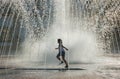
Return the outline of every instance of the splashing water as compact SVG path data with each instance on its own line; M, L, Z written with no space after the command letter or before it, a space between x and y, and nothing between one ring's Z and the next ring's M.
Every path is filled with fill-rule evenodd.
M69 11L69 0L67 3L67 0L62 0L64 1L54 1L55 9L55 21L54 21L52 26L49 29L46 34L42 39L37 41L29 39L28 38L24 44L25 48L24 50L25 54L22 55L22 57L28 58L29 61L43 61L49 63L55 62L56 60L56 55L58 51L55 50L55 47L57 47L57 41L55 41L59 38L63 39L63 44L70 49L69 50L68 52L66 50L66 54L68 53L70 57L71 57L70 61L74 61L78 62L83 61L93 61L98 52L97 46L97 42L95 36L97 35L93 33L86 29L84 31L83 29L90 26L87 22L86 26L84 23L80 24L70 23L69 17L70 17L68 12L65 11ZM78 22L80 21L75 21ZM91 48L90 46L91 44ZM68 58L68 55L67 56Z
M120 46L118 41L119 37L118 38L119 34L118 35L114 34L112 35L116 35L116 39L112 39L116 41L111 43L111 39L113 38L108 33L111 32L111 31L114 26L109 26L109 22L105 20L110 20L108 17L109 11L105 14L106 9L107 9L112 6L112 4L110 4L111 6L108 6L107 3L109 4L110 3L109 1L105 3L106 5L103 5L104 1L104 0L101 1L97 0L75 0L77 1L69 0L27 0L29 1L21 0L15 0L17 1L11 0L10 2L6 0L7 1L2 1L2 5L0 7L3 13L2 14L5 14L4 17L1 16L0 18L3 18L1 29L0 31L0 35L4 38L1 40L6 42L8 40L9 32L5 33L7 34L2 35L3 30L5 29L4 27L6 26L7 19L10 19L10 23L7 23L10 26L6 28L8 29L8 30L12 28L12 32L9 49L5 47L5 43L2 43L3 46L0 48L2 53L8 52L7 56L11 55L11 53L14 47L16 47L14 51L16 55L19 55L20 60L29 62L34 62L38 61L45 62L45 64L53 63L57 61L55 58L58 51L55 50L55 47L57 47L57 39L60 38L63 40L63 44L70 49L69 50L68 53L66 50L66 58L67 58L72 62L93 62L97 61L97 55L99 55L109 49L108 53L109 52L111 51L110 47L111 45L115 48L119 49L115 51L119 52L119 51ZM14 42L16 38L16 33L18 33L17 38L17 43L14 43ZM11 7L14 12L15 13L11 13L10 8L11 10ZM5 10L5 7L2 8L3 5L7 7L7 10ZM24 37L25 38L21 43L21 37L23 38ZM109 38L105 37L107 31L107 37L111 37ZM17 27L20 30L16 31ZM101 50L104 47L105 51ZM22 30L23 28L25 31L24 33ZM12 14L10 15L8 17L8 14ZM15 44L17 46L12 46ZM15 20L13 19L16 18ZM105 48L108 47L110 48Z

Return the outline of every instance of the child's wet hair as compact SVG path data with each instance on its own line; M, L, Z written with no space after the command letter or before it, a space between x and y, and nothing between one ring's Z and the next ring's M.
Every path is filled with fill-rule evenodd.
M56 40L58 41L59 44L61 42L62 44L62 40L60 39Z

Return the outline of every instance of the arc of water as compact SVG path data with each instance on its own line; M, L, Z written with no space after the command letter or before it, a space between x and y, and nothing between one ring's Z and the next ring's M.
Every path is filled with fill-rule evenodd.
M20 41L20 37L22 30L23 25L23 21L22 19L21 25L19 29L19 32L17 42L15 54L16 53L18 52L18 48Z
M6 7L2 7L7 5L7 3L6 3L2 4L1 4L0 8L2 11L0 14L0 20L2 17L3 12L4 14L5 8Z
M112 36L114 36L114 32L111 33L112 37L112 41L113 51L114 54L116 52L115 47L114 37Z
M117 46L116 49L117 47L116 51L118 52L115 53L119 53L119 49L120 51L119 46L119 42L118 44L119 39L118 41L119 35L118 38L116 33L117 31L115 28L113 32L115 36L116 46ZM117 25L116 23L114 24ZM115 21L117 21L116 19ZM115 26L117 27L119 26ZM118 29L119 28L117 28L117 29Z
M115 30L114 32L116 44L117 48L116 46L117 50L116 49L117 53L116 51L117 54L119 50L119 46L117 36Z
M6 30L8 30L6 34L5 36L4 34L4 38L3 41L5 41L5 43L8 39L10 28L11 30L12 23L15 13L13 13L13 15L8 18L11 18L10 23L8 26L8 29ZM5 44L4 42L3 44L3 49L1 50L2 54L4 53L6 49Z
M12 6L12 0L11 1L8 8L6 13L5 16L4 20L3 21L2 26L0 32L0 37L3 30L4 25L7 17L7 15L11 6Z
M12 4L12 1L9 6L5 15L5 17L3 21L2 26L0 32L0 37L3 30L5 21L6 21L7 15L10 8ZM1 53L2 51L2 47L4 46L4 43L2 43L3 46L1 46ZM3 37L2 42L4 39Z
M118 29L117 28L118 35L119 40L120 38L120 27L118 26L117 25ZM118 15L116 16L118 17L116 24L118 25L120 21L118 21L120 19ZM120 44L119 46L120 43L118 39L119 50L117 51L120 52ZM117 14L117 13L116 12L116 14Z
M9 59L9 55L10 55L13 43L13 40L14 38L17 25L17 22L19 18L20 14L19 12L16 18L15 25L13 29L13 32L11 41L8 53L8 57Z

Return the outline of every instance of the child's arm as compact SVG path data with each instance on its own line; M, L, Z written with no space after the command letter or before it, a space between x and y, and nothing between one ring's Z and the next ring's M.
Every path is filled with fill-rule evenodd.
M59 49L57 48L56 48L54 49Z
M68 52L68 50L64 45L63 48L65 48Z

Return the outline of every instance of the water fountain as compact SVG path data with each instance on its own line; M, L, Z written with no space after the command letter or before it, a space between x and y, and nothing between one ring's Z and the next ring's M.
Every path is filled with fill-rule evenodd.
M8 56L6 57L9 59L11 55L13 58L11 62L12 64L17 62L17 66L22 66L26 67L25 65L29 63L29 66L36 67L42 64L42 66L46 68L52 64L56 65L57 61L56 58L57 52L55 49L57 46L57 39L60 38L63 40L63 44L70 49L67 53L66 51L66 57L69 62L69 63L73 64L74 63L95 63L102 60L99 60L100 56L104 54L105 53L119 53L120 49L120 44L119 39L120 41L119 28L119 7L120 1L116 0L112 1L113 0L104 1L106 0L15 0L9 0L11 1L5 0L1 0L0 4L0 37L1 35L0 42L1 40L0 46L1 58ZM10 62L9 60L6 61ZM103 62L104 58L102 61Z
M9 17L13 19L14 19L14 17L18 18L14 21L15 23L13 28L13 33L11 36L11 42L15 39L14 37L16 32L15 30L18 28L19 32L17 36L18 36L16 46L14 46L16 50L16 53L20 51L20 53L22 52L26 52L25 55L29 56L28 58L35 58L38 60L37 57L39 57L39 55L44 55L40 53L44 53L47 52L51 49L47 49L46 46L46 45L50 47L49 45L54 42L54 48L55 46L55 39L59 38L63 38L64 41L65 39L65 43L68 47L72 48L73 43L77 42L77 41L85 39L90 39L85 41L89 41L91 38L91 40L86 46L90 43L96 45L92 45L94 49L85 47L84 48L88 49L83 51L87 51L91 49L92 49L91 53L94 52L97 47L96 46L98 42L96 37L97 37L98 32L97 34L95 34L97 29L100 30L102 25L100 27L100 18L104 16L103 11L105 11L105 10L104 6L106 7L109 5L98 5L98 2L100 1L94 1L90 0L86 1L78 1L80 0L72 1L73 0L69 1L65 0L61 1L53 1L45 0L43 1L39 0L33 1L31 0L27 1L21 0L21 2L17 1L13 1L11 0L11 2L7 1L1 1L1 4L6 6L4 10L2 5L1 7L2 13L6 16L2 18L4 19L3 20L1 28L1 34L6 24L5 22L9 22L7 21L7 17L9 21ZM22 51L18 50L18 46L20 41L21 33L21 28L26 29L26 32L24 36L25 37L25 41L22 44ZM96 17L98 18L98 21L95 26L93 21L92 23L87 17L91 17L89 18L92 19L96 22L97 20L93 18L95 18ZM3 43L3 47L1 47L1 52L4 53L6 52L5 43ZM1 40L5 41L9 38L6 38L9 36L7 31L6 35L2 35L3 37L3 39ZM12 47L13 44L11 43L8 52L11 53ZM12 22L9 23L9 27L7 27L8 31L12 26ZM82 48L81 44L76 47L80 48L78 47ZM117 48L119 51L119 46L120 45L116 44L118 48ZM99 14L96 13L99 9ZM72 38L74 37L70 37L74 35L76 37ZM92 15L96 14L95 17ZM72 52L77 52L75 51L69 51ZM52 35L54 37L49 37ZM30 51L34 49L34 53L33 51ZM15 11L13 14L12 11ZM19 22L19 25L16 23ZM53 5L55 6L53 9ZM49 42L47 41L51 41L51 43ZM52 51L50 52L54 52L56 51ZM87 52L84 53L88 54ZM101 3L103 3L102 0ZM117 41L119 39L118 37ZM71 39L71 41L68 40ZM82 45L84 46L86 44ZM27 49L31 49L31 50L29 50ZM33 52L34 54L34 56L33 56ZM22 56L24 56L23 53ZM91 6L94 5L93 7ZM7 7L8 5L8 8L6 8ZM32 55L32 57L30 56L31 55ZM54 17L53 15L54 13ZM53 21L53 25L52 23Z
M68 53L70 53L71 57L72 55L73 57L71 61L75 61L88 60L94 58L95 54L96 54L97 48L96 34L91 31L88 29L87 28L91 26L90 23L85 24L86 22L79 20L74 20L77 22L70 22L73 20L69 20L70 18L70 14L67 12L65 11L69 11L69 1L65 0L61 1L54 1L55 8L54 9L54 18L55 18L53 23L46 32L44 37L36 40L36 36L35 38L31 37L32 36L36 35L33 31L32 33L30 28L30 33L27 35L30 37L26 37L26 39L23 45L23 51L21 51L26 53L22 54L22 57L25 58L24 62L25 60L34 61L39 61L50 62L49 64L56 61L55 57L57 56L55 56L57 51L54 50L54 49L57 45L56 41L58 37L64 40L64 44L70 49ZM89 45L92 45L90 49ZM30 27L30 25L28 26L27 24L27 27ZM76 57L76 53L77 55L79 57ZM83 56L87 56L87 58L85 57ZM44 33L40 33L43 34L44 36ZM80 60L79 58L80 56Z

